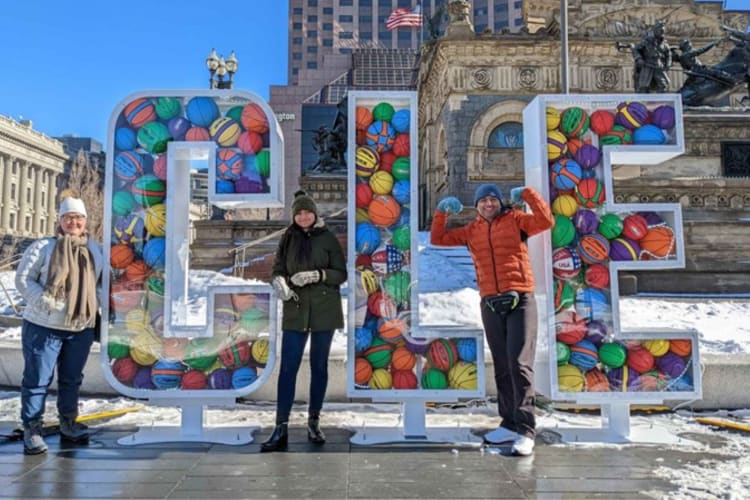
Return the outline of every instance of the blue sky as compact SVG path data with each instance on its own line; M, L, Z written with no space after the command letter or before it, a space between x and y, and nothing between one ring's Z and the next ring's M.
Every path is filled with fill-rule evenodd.
M188 0L133 0L122 2L106 0L67 0L63 1L5 0L0 17L3 51L3 76L0 80L0 115L32 120L35 129L51 136L70 133L83 137L93 137L105 143L107 121L117 103L132 92L151 89L192 89L209 87L205 60L213 47L226 57L234 49L239 60L239 69L235 77L236 87L268 97L269 84L285 85L287 80L287 34L288 2L281 0L223 0L219 2Z

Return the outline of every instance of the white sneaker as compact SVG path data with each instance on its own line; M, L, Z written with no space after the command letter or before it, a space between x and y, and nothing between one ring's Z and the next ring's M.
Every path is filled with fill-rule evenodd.
M518 434L506 428L502 427L498 427L498 428L484 435L483 438L485 442L493 444L499 444L513 441L514 442L520 438Z
M511 450L513 454L517 456L528 456L532 454L534 449L535 441L529 437L523 436L519 436L514 442Z

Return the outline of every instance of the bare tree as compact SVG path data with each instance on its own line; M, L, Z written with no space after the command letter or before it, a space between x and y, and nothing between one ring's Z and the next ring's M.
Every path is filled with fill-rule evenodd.
M103 235L103 216L104 204L103 181L100 168L96 159L92 159L81 149L72 164L66 188L76 190L84 202L88 211L87 226L90 235L100 242Z

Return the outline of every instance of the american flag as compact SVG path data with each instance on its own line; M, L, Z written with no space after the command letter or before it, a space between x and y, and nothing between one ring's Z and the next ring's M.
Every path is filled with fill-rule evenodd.
M413 10L406 8L397 8L392 12L386 22L386 28L390 31L402 27L422 27L422 21L421 6L418 2Z

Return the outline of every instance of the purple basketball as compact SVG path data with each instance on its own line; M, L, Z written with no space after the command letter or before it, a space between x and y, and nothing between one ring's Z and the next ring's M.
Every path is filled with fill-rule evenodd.
M576 152L574 156L575 161L584 169L592 169L598 165L601 159L601 155L599 150L597 147L590 144L583 144Z
M425 339L413 338L409 336L404 337L406 348L412 353L422 355L426 353L429 349L431 341L429 339Z
M657 212L651 211L647 212L638 212L639 216L640 215L646 220L648 227L652 227L666 224L661 216Z
M611 389L614 391L620 391L625 392L637 388L639 382L638 379L638 373L624 365L622 367L609 370L607 373L607 377L609 380Z
M224 368L220 368L211 372L208 376L208 384L212 389L219 390L226 390L231 388L232 384L232 374L228 369Z
M578 233L583 235L596 233L599 223L599 216L592 210L581 208L573 215L573 223Z
M170 134L176 141L180 141L184 140L186 132L191 128L191 122L185 118L180 116L177 116L170 119L167 125L168 130Z
M599 346L607 335L607 328L604 322L597 320L592 320L587 323L586 328L587 328L586 339L596 345Z
M666 143L666 137L661 128L651 124L646 124L636 129L633 133L633 144L640 145L658 145Z
M679 378L684 372L686 367L686 363L681 357L676 354L668 351L666 354L660 357L656 358L656 363L659 370L669 376L670 378L675 379Z
M637 243L627 238L616 238L610 242L610 250L609 255L611 260L616 261L634 261L639 259L640 253L640 248Z
M675 127L675 111L673 107L669 105L663 105L653 109L651 116L651 123L664 130L669 130Z
M648 122L649 112L645 105L639 102L623 102L618 104L615 119L616 124L620 125L628 129L632 130L641 126Z
M264 185L261 176L256 172L252 171L248 172L246 169L245 174L235 181L234 185L236 193L262 193L264 190Z
M151 366L141 366L137 371L133 381L133 386L138 389L155 389L155 386L152 381L151 376Z

